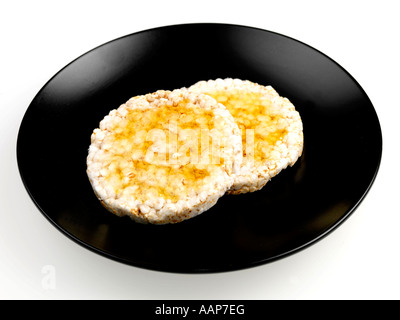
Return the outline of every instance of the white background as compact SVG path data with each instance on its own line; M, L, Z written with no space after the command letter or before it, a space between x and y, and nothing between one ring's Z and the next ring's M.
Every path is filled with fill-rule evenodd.
M311 299L400 299L400 253L399 158L400 98L399 29L397 1L252 1L172 1L104 1L71 0L67 1L3 1L0 5L0 153L0 299ZM384 150L380 170L374 185L361 205L345 223L327 237L305 250L273 263L246 270L218 274L192 275L172 274L139 269L104 258L76 244L53 227L38 211L25 190L18 173L15 151L20 122L30 102L46 81L73 59L98 45L124 35L154 27L190 22L218 22L253 26L277 32L303 41L328 55L352 74L366 92L374 105L381 123L384 141ZM55 288L45 288L44 278L47 265L55 271Z

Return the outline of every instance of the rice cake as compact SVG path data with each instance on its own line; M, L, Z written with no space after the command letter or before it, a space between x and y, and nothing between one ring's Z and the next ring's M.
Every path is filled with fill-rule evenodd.
M87 174L95 194L105 208L118 216L128 216L136 222L158 224L176 223L193 217L212 207L217 201L233 184L233 176L240 168L242 157L242 146L240 131L232 116L225 107L214 99L206 95L192 93L182 88L171 91L161 90L144 95L133 97L116 109L111 111L100 123L100 127L93 131L87 158Z
M233 185L227 193L236 194L251 192L259 190L272 178L288 166L292 166L302 154L303 146L303 127L300 115L288 99L280 96L271 86L265 86L246 80L228 78L197 82L188 88L192 92L207 94L226 106L234 118L241 130L243 150L243 161L239 173L235 176Z

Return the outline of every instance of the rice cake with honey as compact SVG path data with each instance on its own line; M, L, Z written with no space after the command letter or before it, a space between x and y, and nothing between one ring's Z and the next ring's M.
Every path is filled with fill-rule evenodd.
M265 86L246 80L228 78L197 82L188 88L190 91L209 95L227 107L241 130L243 150L243 161L239 173L235 177L235 181L228 193L237 194L251 192L259 190L272 178L288 166L292 166L302 154L303 146L303 127L300 115L291 102L286 98L282 97L270 86Z
M153 93L133 97L116 109L111 111L100 123L100 127L93 131L87 158L87 174L95 194L105 208L118 216L127 216L140 223L164 224L180 222L198 215L213 206L217 201L233 184L233 176L240 168L242 157L242 149L240 131L232 116L226 108L214 99L206 95L193 93L183 89L177 89L172 91L159 90Z

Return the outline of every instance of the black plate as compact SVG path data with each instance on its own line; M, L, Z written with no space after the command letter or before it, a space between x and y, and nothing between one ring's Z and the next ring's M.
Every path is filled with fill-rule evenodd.
M345 220L354 210L367 193L378 171L382 149L382 139L379 121L370 100L357 82L341 67L327 56L305 44L280 34L249 27L220 24L188 24L157 28L129 35L104 44L81 56L61 70L41 89L28 108L21 124L17 145L17 159L23 181L30 195L45 217L63 233L83 246L109 258L138 267L162 271L192 273L236 270L266 263L298 251L322 238ZM226 77L240 78L272 86L282 95L291 99L303 118L305 143L303 156L294 166L283 171L260 191L243 195L222 197L212 209L193 219L174 225L157 226L136 224L127 218L119 218L107 212L95 198L85 172L87 152L92 131L106 114L132 96L162 89L172 89L188 86L198 81Z

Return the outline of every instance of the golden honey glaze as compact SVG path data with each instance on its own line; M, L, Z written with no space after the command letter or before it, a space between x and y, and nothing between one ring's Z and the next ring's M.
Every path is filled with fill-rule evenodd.
M156 197L160 197L173 202L200 188L215 171L225 163L221 158L215 161L215 150L218 158L220 154L215 148L211 153L208 145L203 142L210 142L207 135L215 126L222 125L222 119L217 119L212 111L194 105L188 101L184 100L174 104L170 103L159 107L141 110L137 109L130 110L126 116L115 122L108 128L109 133L103 143L107 156L106 165L108 169L105 178L113 187L117 196L122 192L129 192L136 199L142 201Z
M251 92L237 89L227 91L223 90L211 91L205 93L224 105L230 112L241 130L243 147L243 161L254 161L254 163L260 165L266 162L270 158L270 154L273 147L278 141L282 141L288 132L286 128L287 123L283 115L279 114L279 109L273 106L272 101L260 93L256 92Z

